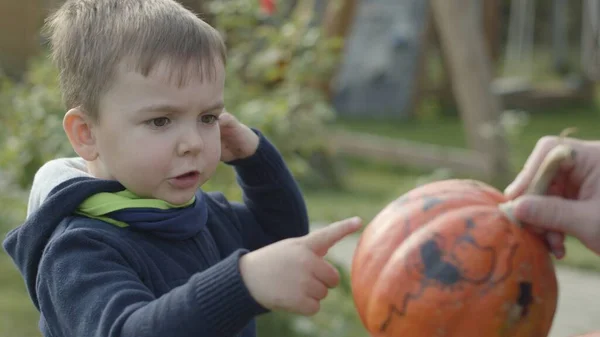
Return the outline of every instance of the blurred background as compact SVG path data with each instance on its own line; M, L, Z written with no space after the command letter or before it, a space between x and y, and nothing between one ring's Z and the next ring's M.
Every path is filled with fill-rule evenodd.
M478 179L502 189L511 181L540 137L559 134L566 127L577 127L576 138L598 139L600 92L596 83L600 76L600 1L596 0L267 0L180 0L223 33L229 50L226 108L250 126L258 127L278 146L302 187L314 227L358 214L368 223L385 205L416 186L434 180L457 177ZM36 170L48 159L74 155L62 129L63 107L57 85L57 73L48 60L46 44L39 31L48 12L63 0L0 0L0 215L0 231L3 235L23 221L29 188ZM297 317L277 313L259 318L259 336L367 336L354 310L347 273L354 241L350 240L335 250L332 260L342 269L343 283L324 300L321 312L313 317ZM584 249L577 240L567 238L567 258L557 262L562 292L553 337L600 329L597 309L600 259ZM0 337L39 337L38 316L10 259L4 252L0 253ZM231 199L241 199L232 171L223 165L204 189L225 191Z

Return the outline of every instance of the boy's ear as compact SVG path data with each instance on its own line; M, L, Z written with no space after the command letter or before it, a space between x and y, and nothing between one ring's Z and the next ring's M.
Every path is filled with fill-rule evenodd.
M93 126L89 117L79 108L73 108L66 113L63 120L63 127L72 146L75 152L86 161L93 161L99 156L96 148L96 143L92 128Z

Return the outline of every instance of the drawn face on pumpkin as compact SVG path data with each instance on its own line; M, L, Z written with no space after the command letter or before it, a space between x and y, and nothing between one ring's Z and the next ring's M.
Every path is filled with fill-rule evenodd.
M542 240L509 221L497 207L505 199L501 193L485 185L456 180L448 182L439 182L415 189L390 204L376 216L363 233L355 254L352 271L353 293L361 319L371 333L382 337L408 335L415 336L433 336L446 333L450 336L479 336L488 333L500 336L522 336L545 335L551 323L556 303L556 281L551 260ZM478 315L483 319L470 319Z

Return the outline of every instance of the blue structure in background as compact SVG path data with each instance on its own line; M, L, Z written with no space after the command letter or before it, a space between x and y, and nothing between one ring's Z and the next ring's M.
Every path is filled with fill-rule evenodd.
M403 119L408 117L414 86L419 56L420 45L428 11L427 1L417 0L362 0L359 4L353 28L347 40L344 60L333 87L333 103L340 116L350 117L391 118Z

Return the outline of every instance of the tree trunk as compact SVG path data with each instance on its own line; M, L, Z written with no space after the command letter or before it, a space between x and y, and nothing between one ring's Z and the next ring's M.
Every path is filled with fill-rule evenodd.
M0 2L0 67L5 74L12 78L17 80L21 78L27 69L29 60L40 52L41 48L39 35L39 31L43 23L45 12L45 1L41 0L22 0L18 1L10 0Z
M322 25L325 38L341 38L346 40L352 28L358 7L358 0L329 0L326 9ZM321 85L326 96L327 97L331 98L331 90L330 85L332 80L336 74L335 70L331 75L331 77L323 83ZM341 57L344 49L337 51Z
M330 0L327 6L323 24L324 24L324 32L327 37L338 37L345 38L348 34L353 24L358 5L358 0Z
M499 118L503 107L499 97L493 95L490 89L493 77L492 65L489 53L486 49L484 34L477 27L477 23L474 17L465 17L464 12L469 13L469 0L432 0L433 17L439 34L442 50L448 61L452 86L466 133L468 146L483 156L492 164L488 176L490 180L504 184L508 183L511 175L511 170L507 143L503 133L499 127Z

